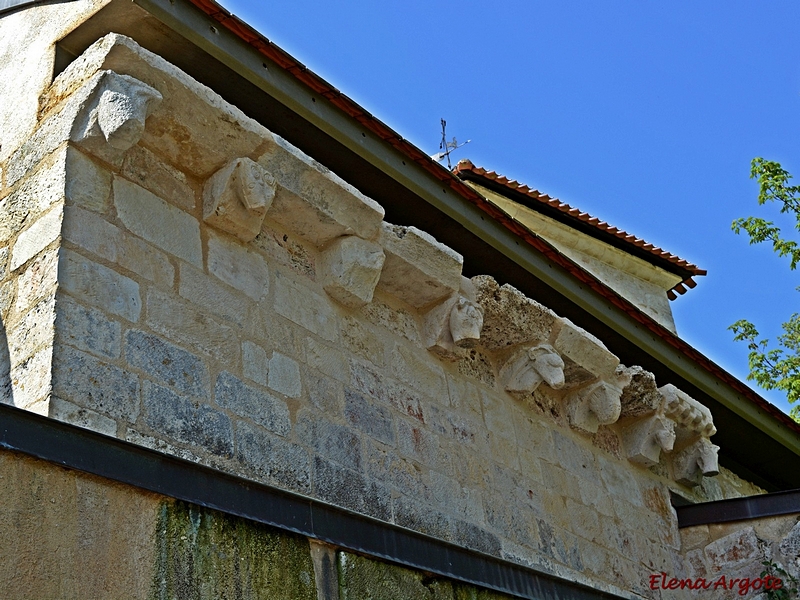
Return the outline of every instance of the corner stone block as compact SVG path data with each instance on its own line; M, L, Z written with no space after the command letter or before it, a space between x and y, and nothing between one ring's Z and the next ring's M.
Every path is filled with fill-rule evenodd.
M414 227L405 227L382 223L379 242L387 256L378 286L383 290L399 298L417 309L434 303L459 290L463 263L463 257L448 247L438 242L430 235Z
M330 171L281 138L275 136L275 143L270 150L258 159L259 163L273 173L278 183L275 199L268 217L321 248L334 239L346 235L354 235L364 239L375 239L385 213L378 203L362 194Z
M526 297L522 292L507 284L500 286L491 276L481 275L471 278L476 291L476 301L483 308L484 314L480 340L482 346L490 350L499 350L513 345L530 343L537 344L545 343L551 338L551 332L559 320L554 312L535 301Z
M69 138L88 150L116 163L122 154L138 142L144 133L146 119L162 101L162 95L155 89L132 77L108 71L103 74L97 87L74 124ZM105 148L106 144L111 148L110 152Z
M553 343L555 349L565 361L565 371L566 387L573 387L597 378L612 377L619 363L619 359L605 348L603 344L592 335L567 320L563 320L562 325Z
M355 236L347 236L336 240L322 253L318 266L318 272L324 289L333 299L349 307L358 308L372 301L374 289L378 283L385 260L384 252L378 244L364 240Z
M248 158L237 158L215 173L205 184L203 194L204 204L203 217L205 222L212 226L232 234L245 242L252 241L259 233L265 216L273 201L275 193L275 182L273 177L261 166Z

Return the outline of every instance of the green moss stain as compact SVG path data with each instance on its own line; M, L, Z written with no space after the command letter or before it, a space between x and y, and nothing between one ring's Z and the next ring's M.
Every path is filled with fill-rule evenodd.
M150 600L316 600L314 573L307 539L246 520L181 502L164 502L161 507L156 536L156 558Z
M452 581L444 578L431 576L419 571L397 566L345 552L339 552L339 562L340 600L511 600L511 596Z

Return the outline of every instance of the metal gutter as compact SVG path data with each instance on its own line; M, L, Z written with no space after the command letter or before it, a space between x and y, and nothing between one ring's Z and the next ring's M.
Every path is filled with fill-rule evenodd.
M611 600L623 597L449 543L312 499L238 477L133 444L6 405L0 405L0 449L18 452L70 468L313 538L350 550L474 585L532 600Z
M327 157L316 156L292 137L291 141L350 181L371 176L375 189L398 195L400 209L412 212L421 208L446 216L452 223L437 221L430 231L465 257L465 269L470 259L473 240L483 245L479 254L490 248L504 261L522 268L537 281L527 282L512 278L513 284L530 295L548 285L550 296L559 298L550 306L560 312L572 307L573 321L577 312L591 316L579 323L606 341L613 336L621 342L610 350L622 354L616 347L627 346L631 364L641 364L656 373L662 383L674 383L703 402L720 405L720 412L736 420L738 430L726 446L741 453L736 458L741 465L749 460L738 447L737 437L751 438L765 457L764 465L748 466L751 471L763 472L774 489L800 486L800 426L681 339L672 334L535 235L493 207L467 185L365 111L334 88L210 0L135 0L108 5L138 6L189 42L190 50L204 53L215 60L196 58L198 63L218 61L219 68L241 77L260 98L239 98L251 106L250 115L258 119L258 102L271 102L270 108L284 110L282 117L299 121L294 127L308 137L312 134L322 140L314 149L329 153ZM228 75L210 72L214 67L209 64L194 64L193 75L225 96L236 82L218 79ZM174 45L172 53L164 52L167 59L177 63L184 58ZM113 22L114 30L139 38ZM143 36L150 35L153 26L136 30ZM422 199L422 203L408 209L403 206ZM500 279L508 273L486 271ZM79 52L81 44L74 45L73 54ZM86 38L84 47L96 39ZM499 263L483 257L490 265Z
M679 528L708 524L732 522L775 516L788 515L800 515L800 489L761 495L679 506L675 507Z

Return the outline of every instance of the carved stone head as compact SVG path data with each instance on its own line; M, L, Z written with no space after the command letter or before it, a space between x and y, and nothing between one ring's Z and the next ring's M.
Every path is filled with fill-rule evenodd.
M565 382L564 371L565 363L558 353L549 345L540 345L529 350L528 355L532 362L532 367L549 387L556 389L562 388Z
M470 348L475 346L479 342L480 334L483 324L483 309L477 304L461 296L454 305L450 313L449 324L452 337L456 346L463 348Z

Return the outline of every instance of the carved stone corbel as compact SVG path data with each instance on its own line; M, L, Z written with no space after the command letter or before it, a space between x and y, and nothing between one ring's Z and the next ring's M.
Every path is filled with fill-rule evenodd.
M596 433L600 425L609 425L614 423L619 419L621 412L621 398L624 388L630 381L630 374L623 369L617 369L609 379L598 381L576 391L567 397L567 412L570 424L574 427L590 433Z
M658 389L663 399L663 408L664 414L676 422L677 441L675 446L679 449L694 442L699 437L709 438L715 434L716 430L710 410L692 398L672 384L667 384Z
M248 158L237 158L227 164L208 179L203 189L203 213L204 221L214 227L235 235L244 242L252 241L259 233L265 216L272 203L275 193L275 180L266 170L257 163Z
M462 277L459 291L440 304L429 311L424 318L423 336L425 340L426 346L429 350L448 360L457 360L460 355L458 350L462 348L472 348L478 344L483 324L484 310L475 300L475 290L471 280Z
M145 121L162 100L162 95L154 88L132 77L108 71L102 75L99 83L73 125L70 136L70 140L113 162L139 141L145 129Z
M633 462L649 467L659 463L661 451L672 452L676 438L674 421L660 414L652 414L646 417L635 420L622 429L621 437L627 458Z
M321 255L319 265L322 286L330 296L340 303L353 308L358 308L372 301L374 290L379 280L385 257L384 253L380 245L354 236L345 236L334 241Z
M564 386L564 362L551 345L543 344L530 348L525 348L512 355L500 371L500 380L505 390L514 395L529 395L533 392L543 383L554 389L558 389Z
M673 479L679 483L691 487L698 485L702 482L702 477L711 477L719 474L718 455L719 447L711 443L709 439L703 437L680 451L674 454L672 459Z

